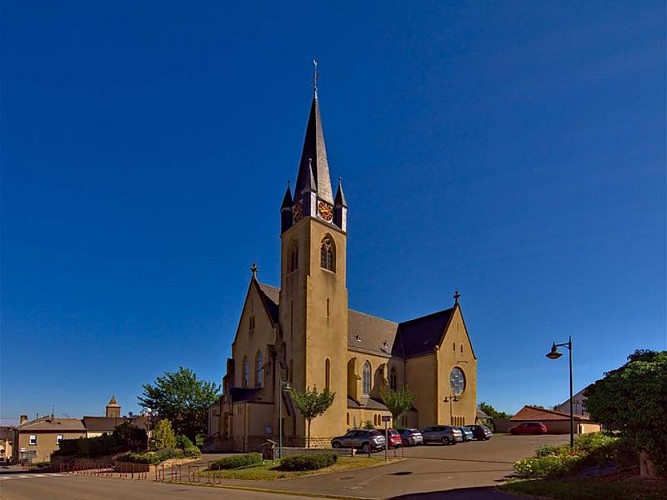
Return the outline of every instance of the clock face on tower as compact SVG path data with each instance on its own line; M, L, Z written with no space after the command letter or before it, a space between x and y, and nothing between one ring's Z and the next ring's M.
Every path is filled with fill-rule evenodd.
M294 205L293 210L293 223L295 223L299 221L299 220L303 218L303 214L302 201L300 200Z
M333 210L332 206L325 202L319 200L318 205L318 213L321 218L326 221L331 221L333 217Z
M463 371L457 367L453 367L450 373L450 387L454 395L459 395L463 393L465 389L465 376Z

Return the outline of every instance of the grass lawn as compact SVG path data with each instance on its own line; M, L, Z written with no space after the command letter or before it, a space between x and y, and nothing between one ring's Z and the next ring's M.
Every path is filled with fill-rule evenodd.
M313 471L284 471L278 470L279 464L277 459L275 464L268 461L263 465L249 467L237 469L201 472L200 475L204 477L212 477L228 479L247 480L271 480L292 478L310 475L323 474L362 469L395 462L401 459L391 459L386 463L383 457L339 457L336 463L329 467Z
M590 499L621 500L639 499L644 500L661 500L667 498L667 480L644 480L637 478L612 479L608 478L581 478L577 479L550 479L518 480L510 482L499 487L503 490L510 493L531 495L557 499L569 499L586 500Z

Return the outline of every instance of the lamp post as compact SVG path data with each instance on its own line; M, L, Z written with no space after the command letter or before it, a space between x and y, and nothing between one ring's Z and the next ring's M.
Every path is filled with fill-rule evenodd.
M568 342L556 344L555 341L552 345L551 351L545 356L551 359L557 359L562 356L562 353L558 351L558 347L564 347L568 348L569 356L569 391L570 395L569 399L570 419L570 448L573 449L574 445L574 425L573 402L573 380L572 357L572 343L571 336L568 337Z
M283 417L282 398L282 394L284 390L290 390L291 388L289 382L284 381L280 380L279 385L280 389L279 390L279 458L282 459L283 449Z
M444 402L449 402L450 408L450 424L454 426L453 415L453 402L458 402L456 395L450 395L451 396L447 396L444 398Z

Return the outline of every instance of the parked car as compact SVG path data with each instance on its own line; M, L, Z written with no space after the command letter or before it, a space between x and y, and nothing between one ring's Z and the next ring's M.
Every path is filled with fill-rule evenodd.
M437 425L420 430L426 445L430 442L435 442L443 444L455 444L463 441L462 432L456 427L444 425Z
M472 441L473 439L473 434L471 430L468 427L464 426L459 426L457 427L462 433L463 440L464 442L468 441Z
M386 441L384 436L380 431L374 430L350 430L344 436L334 437L331 441L332 448L357 448L362 450L366 453L370 451L379 451L384 449Z
M399 429L398 431L401 437L403 446L415 446L424 444L424 440L422 435L419 430L413 428Z
M491 438L493 434L491 430L487 427L483 425L470 425L466 427L468 427L472 432L475 439L480 440L487 440Z
M387 444L389 449L394 449L399 448L402 444L402 440L401 436L397 430L393 429L388 429L387 432L388 442Z
M540 422L524 422L520 424L512 427L507 431L514 435L523 434L543 434L547 433L547 429L545 425Z

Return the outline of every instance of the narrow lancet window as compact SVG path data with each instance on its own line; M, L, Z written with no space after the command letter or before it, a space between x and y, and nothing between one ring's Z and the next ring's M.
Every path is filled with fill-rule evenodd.
M335 248L334 243L331 237L327 236L322 240L321 249L321 267L330 271L335 272Z
M370 394L371 388L371 367L370 362L366 361L363 368L363 394L366 395Z

